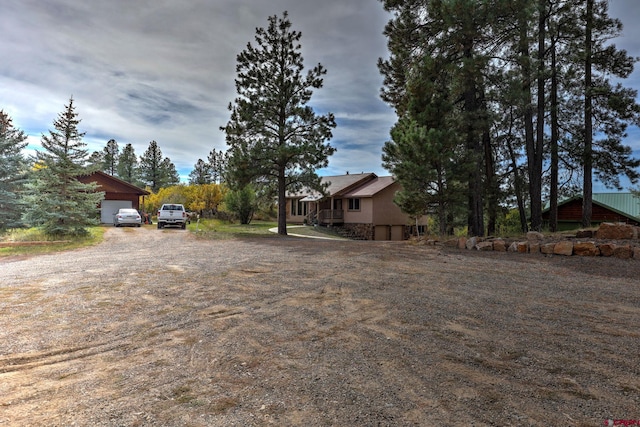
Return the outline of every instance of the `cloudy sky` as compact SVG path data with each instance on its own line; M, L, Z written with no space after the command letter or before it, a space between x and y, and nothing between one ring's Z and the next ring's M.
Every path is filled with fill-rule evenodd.
M164 154L171 159L185 181L199 158L205 159L212 149L226 150L224 135L219 129L229 120L228 104L236 97L234 84L236 57L254 38L256 27L267 27L267 17L288 11L294 29L302 32L302 49L306 67L321 63L328 70L323 87L314 93L311 104L319 113L334 112L338 126L330 143L338 150L321 174L328 175L362 171L389 174L381 167L381 148L395 119L393 111L378 98L382 80L377 67L378 58L387 56L386 41L381 32L389 18L378 0L163 0L0 0L0 107L13 118L14 125L29 135L29 149L37 149L42 134L51 129L53 122L72 96L81 120L80 130L86 132L85 140L90 151L102 150L108 140L114 138L122 148L130 142L140 156L154 139ZM635 23L640 16L640 0L610 0L611 13L625 22L624 38L616 42L635 56L640 56L640 29ZM640 132L633 128L626 142L640 157ZM640 90L639 69L625 84Z

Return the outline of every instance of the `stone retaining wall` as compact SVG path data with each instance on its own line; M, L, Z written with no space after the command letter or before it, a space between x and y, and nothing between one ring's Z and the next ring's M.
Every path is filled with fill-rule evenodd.
M464 237L443 242L444 245L470 250L509 252L528 254L542 254L548 256L554 255L567 256L595 256L614 257L624 259L632 259L640 261L640 228L622 223L603 223L596 232L585 231L577 232L575 236L561 238L555 237L548 237L536 232L527 233L526 239L519 240L498 238ZM424 244L437 244L437 240L425 240Z

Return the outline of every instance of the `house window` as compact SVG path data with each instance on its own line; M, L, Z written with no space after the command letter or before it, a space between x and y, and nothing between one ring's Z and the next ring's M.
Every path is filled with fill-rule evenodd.
M291 201L291 212L292 216L303 216L307 215L307 211L308 207L306 202L302 202L300 199L296 199Z
M351 211L360 211L360 199L358 198L349 198L348 201L348 210Z

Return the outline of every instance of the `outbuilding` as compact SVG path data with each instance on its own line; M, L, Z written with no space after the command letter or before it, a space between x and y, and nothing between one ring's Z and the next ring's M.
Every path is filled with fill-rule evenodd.
M134 185L100 171L97 171L90 174L79 177L78 180L84 183L90 183L94 182L98 184L98 191L104 192L105 195L99 206L101 223L109 224L113 224L114 216L120 208L132 208L138 210L140 209L140 198L150 194L149 192Z
M592 193L592 215L591 222L594 227L604 222L620 222L638 226L640 223L640 197L632 193ZM558 205L558 230L569 230L581 228L583 197L579 195L561 201ZM548 224L550 213L548 205L542 212L543 221Z

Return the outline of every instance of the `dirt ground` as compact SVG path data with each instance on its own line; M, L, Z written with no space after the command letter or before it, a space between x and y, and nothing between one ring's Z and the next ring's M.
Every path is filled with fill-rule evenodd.
M640 420L640 262L633 260L485 253L389 242L324 241L279 236L241 240L200 240L184 230L144 228L108 229L105 242L93 248L27 258L0 259L0 426L414 426L600 426L618 420Z

